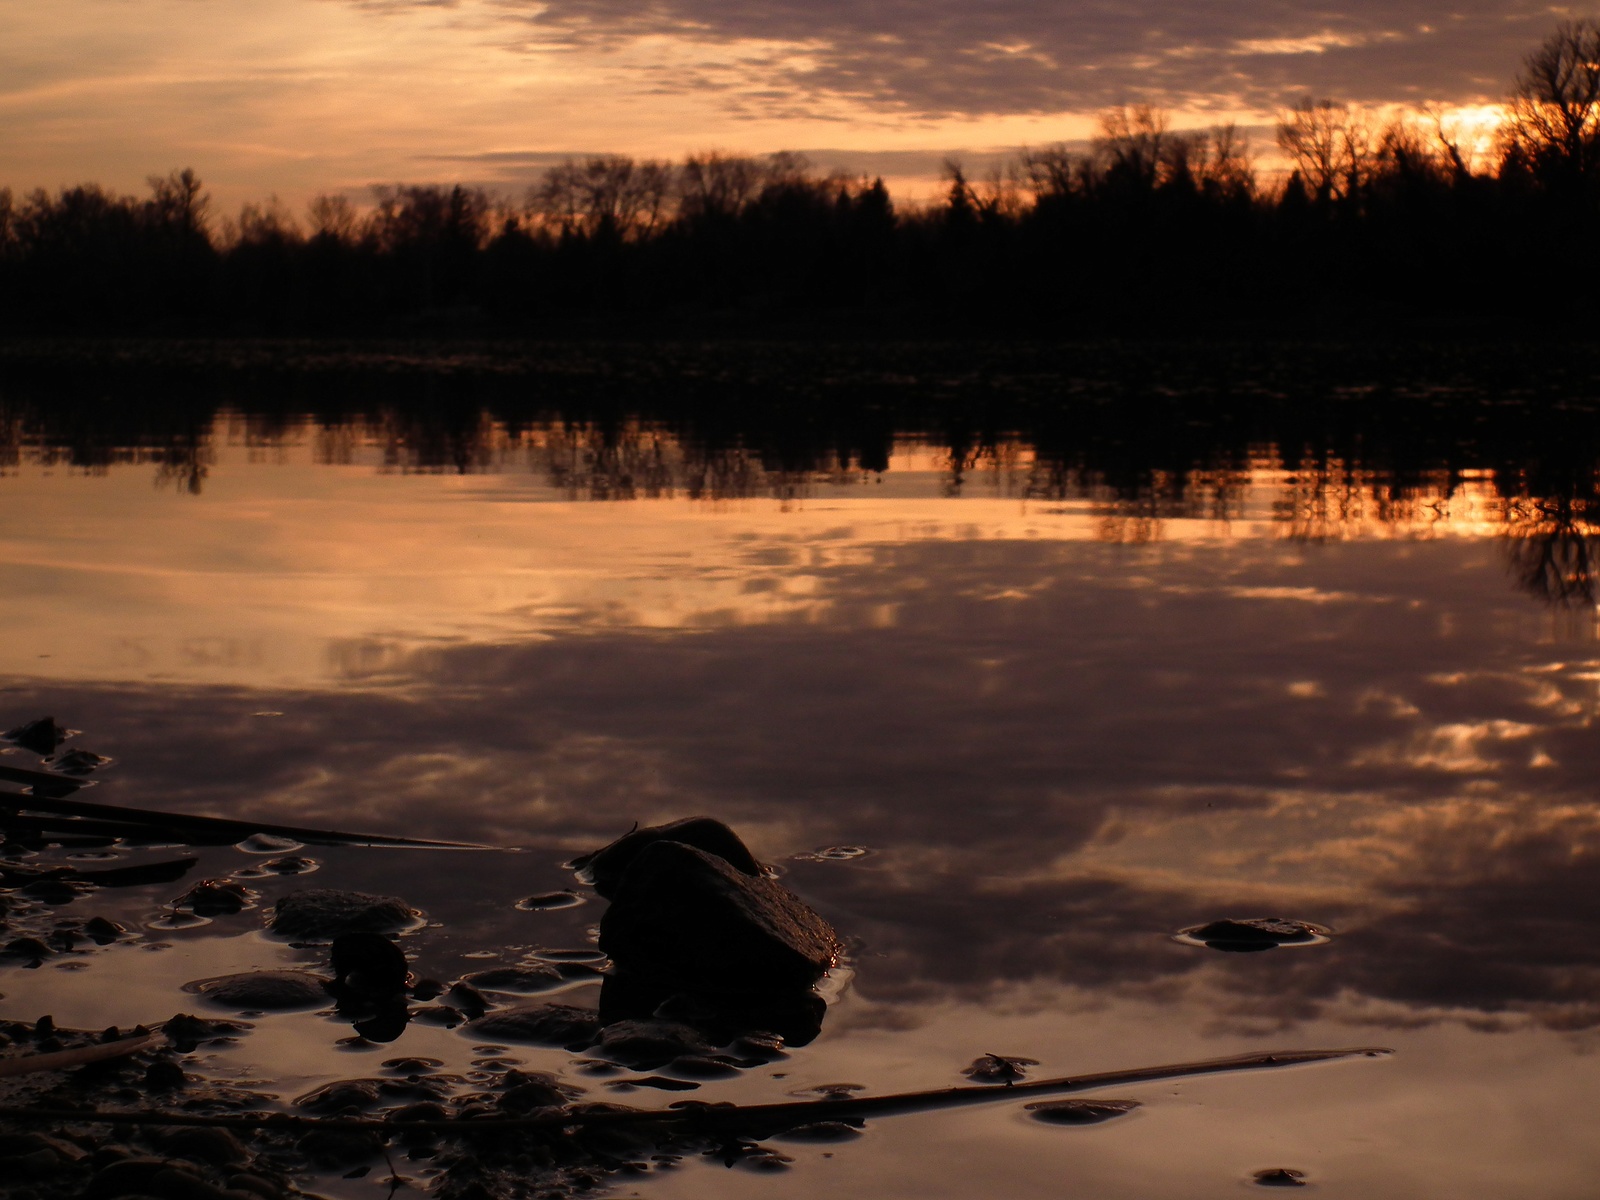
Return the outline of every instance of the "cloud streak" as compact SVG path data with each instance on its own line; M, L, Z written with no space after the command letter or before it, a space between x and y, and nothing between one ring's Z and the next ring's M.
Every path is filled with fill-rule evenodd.
M1500 95L1525 50L1553 24L1549 8L1524 3L1451 6L1431 0L1403 0L1399 5L1356 0L1339 10L1280 0L1243 7L1204 0L1178 7L1149 0L1112 6L1079 0L1050 5L1011 0L977 6L954 0L888 0L878 3L704 0L553 0L537 5L501 0L504 20L528 29L528 45L594 49L664 37L711 45L788 45L794 53L753 57L745 68L766 76L776 100L843 98L874 108L931 117L1080 112L1136 100L1185 109L1270 109L1305 91L1376 103L1428 99L1461 102ZM663 86L724 87L726 81L682 63L675 69L648 68Z

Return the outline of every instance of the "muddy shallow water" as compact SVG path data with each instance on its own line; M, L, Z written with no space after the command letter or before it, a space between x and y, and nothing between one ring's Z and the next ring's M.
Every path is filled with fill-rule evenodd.
M1038 488L1034 448L1015 438L953 466L949 447L901 436L883 468L770 472L718 492L684 485L681 447L667 431L634 428L629 454L658 465L655 486L598 494L572 474L594 447L569 428L490 437L469 471L413 470L380 428L299 419L263 438L226 410L199 432L201 475L131 458L87 471L27 449L0 479L0 726L51 713L112 763L83 796L99 802L490 844L483 852L305 847L314 874L261 874L262 854L208 847L186 882L94 891L56 914L120 920L137 938L0 970L0 1017L98 1029L211 1010L183 984L232 971L321 963L263 929L273 899L300 886L399 894L426 916L402 941L417 973L441 979L589 946L604 903L560 865L630 827L700 813L721 817L849 940L817 1041L691 1095L755 1103L842 1081L885 1092L955 1085L978 1054L1026 1055L1037 1078L1278 1049L1384 1044L1394 1056L1130 1087L1097 1098L1142 1101L1128 1116L1077 1128L1034 1121L1019 1103L878 1119L848 1143L784 1145L788 1170L754 1172L696 1159L617 1182L616 1194L652 1197L1228 1197L1275 1167L1299 1171L1322 1194L1355 1198L1587 1197L1600 1160L1585 1118L1600 1100L1600 963L1595 719L1600 683L1593 603L1528 587L1528 555L1489 470L1423 482L1399 504L1371 477L1332 491L1262 447L1217 505L1149 506ZM560 1049L485 1051L470 1033L414 1022L391 1044L352 1043L349 1022L309 1009L261 1016L236 1045L201 1049L192 1068L285 1100L403 1054L435 1057L465 1076L487 1055L558 1073L596 1098L660 1108L680 1093L613 1090ZM1172 936L1221 917L1287 916L1332 930L1327 942L1226 954ZM192 880L232 876L259 894L246 911L175 929L167 906ZM327 1197L381 1197L387 1168L358 1179L308 1173L302 1185ZM586 903L527 911L521 899L567 887ZM577 979L549 998L592 1006L598 986ZM111 847L122 865L186 852ZM46 848L24 864L105 863ZM425 1187L426 1161L398 1165Z

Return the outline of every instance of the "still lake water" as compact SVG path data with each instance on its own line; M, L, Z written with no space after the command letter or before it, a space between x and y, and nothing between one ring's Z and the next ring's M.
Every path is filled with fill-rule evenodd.
M535 423L510 431L484 416L470 455L440 470L381 421L279 417L270 428L226 408L198 424L183 462L132 447L90 466L24 437L0 480L0 725L51 713L113 763L89 800L516 847L515 853L313 849L315 876L248 880L260 906L189 929L153 926L185 883L100 891L72 907L143 930L143 941L0 973L0 1016L90 1027L158 1021L198 1003L180 985L233 970L317 961L259 932L273 897L308 883L403 895L431 924L404 940L418 973L446 980L545 948L584 948L604 902L526 913L515 901L574 883L560 863L641 824L705 812L728 822L850 941L821 1036L780 1063L702 1088L705 1099L764 1102L834 1081L882 1092L949 1086L984 1052L1037 1058L1035 1078L1277 1049L1385 1045L1395 1056L1115 1089L1144 1107L1099 1127L1050 1128L1010 1104L874 1120L854 1143L788 1147L790 1170L758 1174L700 1162L627 1180L617 1193L647 1197L1202 1198L1238 1196L1259 1169L1293 1168L1329 1197L1454 1199L1591 1197L1600 1162L1589 1119L1600 1105L1599 644L1583 587L1529 587L1529 562L1569 564L1582 532L1529 547L1529 524L1492 469L1455 469L1396 490L1378 473L1298 469L1268 444L1222 474L1187 477L1177 503L1055 487L1026 437L999 438L968 454L913 432L889 438L887 461L790 468L722 452L713 469L668 428ZM202 1066L286 1099L399 1054L433 1055L467 1071L473 1038L415 1023L390 1046L341 1048L349 1026L305 1012L258 1018L256 1031ZM1336 931L1328 945L1229 955L1175 942L1174 931L1220 917L1266 915L1313 921ZM610 1094L562 1051L518 1047L512 1056L630 1105L666 1105L673 1093ZM380 1170L365 1180L313 1177L306 1186L332 1197L381 1197ZM208 849L191 879L226 876L260 861L237 849ZM597 988L575 985L557 999L592 1004ZM122 862L171 858L171 850L128 850Z

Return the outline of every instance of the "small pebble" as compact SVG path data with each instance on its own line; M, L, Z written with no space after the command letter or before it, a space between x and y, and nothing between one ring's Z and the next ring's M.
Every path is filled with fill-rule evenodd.
M1274 1168L1255 1172L1253 1179L1258 1186L1272 1187L1302 1187L1307 1185L1302 1172L1286 1168Z
M1081 1126L1101 1123L1129 1113L1142 1106L1139 1101L1128 1100L1065 1100L1034 1103L1025 1106L1035 1120L1051 1124Z

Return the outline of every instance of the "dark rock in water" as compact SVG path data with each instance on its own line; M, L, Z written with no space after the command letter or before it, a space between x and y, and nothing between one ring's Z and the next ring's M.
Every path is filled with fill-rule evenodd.
M695 1028L669 1021L639 1020L624 1020L609 1025L602 1030L596 1052L598 1056L637 1069L654 1069L682 1056L707 1055L715 1050Z
M565 983L567 978L558 968L549 964L534 964L526 966L511 966L492 968L467 975L463 981L480 990L500 992L529 994L547 990Z
M809 987L834 963L838 942L832 927L791 892L773 879L741 873L718 857L682 843L656 840L635 855L601 924L599 944L619 966L660 979L679 981L689 991L764 992Z
M88 920L81 931L99 945L110 944L127 932L126 927L102 917L95 917Z
M53 955L52 949L36 938L25 937L14 939L7 943L0 951L0 957L27 959L37 961Z
M200 880L171 904L173 908L189 910L198 916L208 917L238 914L253 897L248 889L238 884L216 879Z
M594 853L571 864L580 867L593 880L596 891L606 899L614 899L623 877L640 854L650 846L663 841L669 841L693 847L722 860L738 872L752 877L761 875L761 868L737 834L722 822L708 817L693 817L658 826L634 830Z
M1022 1057L987 1054L976 1059L961 1073L976 1083L991 1084L1012 1084L1027 1077L1023 1067L1039 1065L1037 1060Z
M52 716L46 716L11 729L0 735L0 740L7 741L41 756L49 756L75 732L59 726Z
M1302 1172L1284 1168L1275 1168L1256 1172L1252 1178L1258 1186L1279 1187L1302 1187L1307 1185Z
M374 1079L353 1079L332 1082L294 1099L293 1105L321 1115L330 1115L349 1110L364 1111L377 1105L382 1095L381 1089L383 1081Z
M1142 1102L1130 1100L1090 1100L1076 1099L1028 1104L1026 1108L1036 1120L1052 1124L1075 1126L1097 1124L1131 1112L1140 1107Z
M410 993L414 999L420 1002L430 1001L442 995L445 989L444 985L439 981L429 978L425 978L412 985Z
M489 1014L470 1023L469 1029L475 1036L501 1041L523 1042L553 1046L588 1046L598 1035L600 1026L597 1015L593 1010L552 1003L538 1003L512 1007Z
M263 971L242 973L198 981L185 985L186 990L197 992L217 1004L242 1010L276 1010L307 1007L326 1003L329 997L325 979L308 973L295 971Z
M521 1113L539 1108L560 1107L583 1093L579 1090L563 1085L552 1075L545 1073L508 1072L506 1077L518 1080L501 1094L499 1101L500 1107L510 1112Z
M473 1019L480 1017L493 1006L476 988L464 982L459 982L450 988L445 997L449 1004Z
M290 893L277 901L271 926L272 932L291 938L311 940L331 940L342 934L360 932L384 933L397 931L411 924L417 914L401 899L333 889L308 889Z
M270 860L262 864L263 870L280 875L289 875L305 873L314 870L318 864L314 859L298 856L288 856Z
M49 879L30 883L21 889L21 894L30 899L53 906L71 903L84 893L65 880Z
M191 1053L201 1042L230 1037L236 1034L251 1030L255 1027L246 1022L204 1019L188 1014L177 1014L164 1023L161 1028L176 1049L181 1053Z
M378 933L359 932L343 934L335 938L330 948L330 964L338 986L370 994L390 994L404 991L409 977L409 967L403 950L390 939Z
M517 903L516 907L524 911L542 911L574 907L585 903L584 897L574 892L563 890L530 896Z
M1305 922L1275 917L1219 920L1180 931L1184 937L1200 942L1213 949L1236 952L1253 952L1271 949L1281 945L1304 944L1327 940L1328 930Z
M102 766L111 762L110 758L80 749L74 749L55 758L50 767L51 770L68 776L81 777L86 776Z

